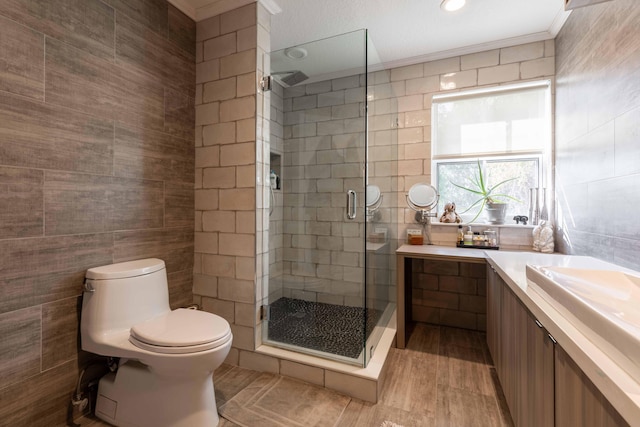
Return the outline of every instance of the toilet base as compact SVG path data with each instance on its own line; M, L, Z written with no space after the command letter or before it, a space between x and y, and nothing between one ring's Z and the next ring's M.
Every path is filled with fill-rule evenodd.
M187 378L159 376L144 365L134 361L129 361L119 367L118 372L107 374L100 380L95 414L99 418L111 424L121 427L205 427L217 426L219 422L214 392L212 374Z

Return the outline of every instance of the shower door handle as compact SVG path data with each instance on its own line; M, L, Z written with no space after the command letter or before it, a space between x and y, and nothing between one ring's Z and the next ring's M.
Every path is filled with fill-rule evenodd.
M356 218L357 201L357 197L356 192L352 190L348 190L347 193L347 217L350 221Z

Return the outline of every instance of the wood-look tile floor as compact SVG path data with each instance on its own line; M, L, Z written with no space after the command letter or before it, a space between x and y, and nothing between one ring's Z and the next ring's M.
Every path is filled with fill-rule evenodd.
M274 374L263 373L228 365L221 366L215 373L216 398L221 418L220 427L253 426L330 426L376 427L445 426L458 427L513 426L485 341L485 334L466 330L416 323L413 328L405 350L391 349L387 376L377 405L360 401L326 389ZM94 419L84 418L78 424L95 427L108 425Z

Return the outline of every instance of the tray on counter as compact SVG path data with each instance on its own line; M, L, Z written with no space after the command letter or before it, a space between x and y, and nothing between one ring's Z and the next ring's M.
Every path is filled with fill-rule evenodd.
M495 246L467 245L466 245L458 243L457 242L456 247L461 248L482 249L487 250L499 250L499 246Z

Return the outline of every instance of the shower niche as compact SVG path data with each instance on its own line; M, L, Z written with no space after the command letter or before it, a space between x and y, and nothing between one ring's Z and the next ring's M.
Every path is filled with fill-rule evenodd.
M381 334L395 309L395 256L398 209L391 204L397 197L392 186L397 166L396 130L384 116L395 114L394 100L388 72L383 69L365 29L272 52L264 63L270 63L272 82L268 108L270 112L270 170L280 178L280 189L272 190L268 228L269 265L268 288L261 303L267 308L262 330L261 343L365 367ZM374 244L366 239L377 231L386 230L383 244ZM367 186L378 189L374 216Z

